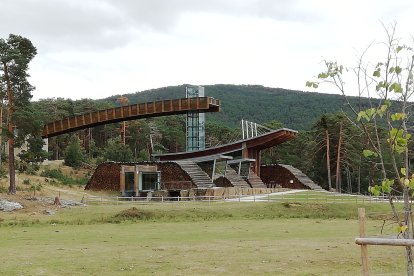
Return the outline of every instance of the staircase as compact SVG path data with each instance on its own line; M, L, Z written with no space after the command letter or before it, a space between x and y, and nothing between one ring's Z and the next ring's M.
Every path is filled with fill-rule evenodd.
M298 169L290 165L277 164L280 166L288 170L289 172L293 174L296 179L304 185L308 187L313 190L325 190L311 180L308 176Z
M183 160L179 161L175 161L190 177L192 181L197 188L210 188L215 186L212 182L210 177L194 162L192 161Z
M226 173L225 178L227 178L233 186L233 187L244 188L250 188L250 185L241 177L238 174L234 169L229 166L228 166L226 170Z
M249 177L247 181L253 189L254 188L266 188L266 186L262 181L260 177L258 176L257 176L250 168Z

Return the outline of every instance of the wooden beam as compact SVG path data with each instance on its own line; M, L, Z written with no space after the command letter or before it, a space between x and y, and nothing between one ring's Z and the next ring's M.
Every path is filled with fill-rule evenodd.
M414 239L408 239L388 238L382 238L368 237L365 237L361 238L357 238L355 239L355 243L362 246L373 245L380 245L399 246L414 246Z

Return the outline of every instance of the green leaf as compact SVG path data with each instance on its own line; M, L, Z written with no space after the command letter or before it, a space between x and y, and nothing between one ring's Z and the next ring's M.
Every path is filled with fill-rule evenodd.
M371 194L375 196L379 196L381 192L379 186L375 185L376 186L370 186L368 189Z
M357 120L358 121L362 121L360 120L364 119L369 122L370 121L370 117L368 116L366 111L361 111L358 113Z
M392 122L393 121L397 121L402 120L407 118L407 114L403 113L395 113L391 115Z
M402 71L402 69L398 66L396 66L395 69L396 74L400 74Z
M312 87L316 89L317 87L318 89L318 84L317 83L313 83L312 86Z
M396 51L398 53L404 48L401 46L397 46Z
M389 107L385 104L383 104L383 106L382 104L378 110L377 109L377 114L382 118L387 110L388 108Z
M384 83L385 82L381 81L376 85L376 91L378 91L382 88L385 87Z
M381 73L380 75L380 70L378 67L378 69L374 71L373 76L376 77L380 77Z
M323 72L324 73L320 73L318 76L319 79L325 79L329 77L329 75L328 74Z
M373 156L377 157L378 155L378 154L370 150L365 149L364 151L363 149L363 156L367 158Z
M401 168L400 170L402 175L405 176L406 176L406 168Z
M389 90L392 91L394 91L396 93L402 93L403 91L402 86L401 88L401 84L397 83L393 83L389 86Z

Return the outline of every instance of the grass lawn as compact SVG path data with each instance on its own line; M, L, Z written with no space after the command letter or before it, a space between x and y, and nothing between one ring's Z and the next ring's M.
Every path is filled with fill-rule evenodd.
M1 214L0 233L0 275L115 275L119 274L204 275L208 274L237 275L255 274L284 275L359 275L361 271L360 262L360 249L354 242L358 229L356 213L357 204L295 204L291 206L281 203L214 203L188 202L188 203L93 205L58 211L55 216L18 212L11 214ZM372 275L404 275L404 249L399 247L373 247L368 248ZM387 204L370 204L365 206L368 214L389 211ZM370 220L368 233L377 233L381 220ZM121 211L133 207L137 208L131 217ZM120 212L126 216L119 216Z
M360 195L355 195L332 193L327 192L311 191L304 191L300 192L289 194L274 195L269 197L269 200L276 200L290 202L294 201L301 202L331 202L339 203L343 202L354 203L361 203L376 202L380 201L377 198Z

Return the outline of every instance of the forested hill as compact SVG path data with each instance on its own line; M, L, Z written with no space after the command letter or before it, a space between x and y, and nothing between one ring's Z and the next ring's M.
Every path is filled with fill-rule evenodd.
M339 95L297 91L278 88L269 88L257 85L228 85L219 84L215 85L205 85L205 95L222 100L222 112L207 115L207 120L212 121L217 121L223 124L231 127L235 127L239 124L241 119L245 119L259 123L263 123L275 120L282 122L285 127L298 130L306 130L310 129L313 123L324 113L334 113L342 110L349 111L342 96ZM164 99L181 98L185 97L185 85L154 89L125 95L129 99L131 104L139 102L144 102ZM115 102L119 95L117 95L101 100ZM351 100L355 101L358 99L354 98Z

